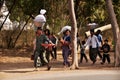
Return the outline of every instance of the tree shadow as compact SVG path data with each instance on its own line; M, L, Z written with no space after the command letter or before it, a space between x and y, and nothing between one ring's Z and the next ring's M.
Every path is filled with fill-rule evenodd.
M23 73L34 72L34 70L29 70L31 71L25 70L27 71L4 71L2 72L9 73Z
M34 68L33 66L33 62L21 62L17 63L0 63L0 71L11 70L21 69Z

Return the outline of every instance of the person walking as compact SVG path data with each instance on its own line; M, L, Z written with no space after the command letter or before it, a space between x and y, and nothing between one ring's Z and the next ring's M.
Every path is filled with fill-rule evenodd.
M51 40L53 44L55 44L52 48L52 52L53 56L52 60L57 60L57 48L58 38L53 34L55 33L51 33L50 40Z
M99 49L100 49L103 43L102 35L101 34L101 30L97 30L96 35L98 39L100 46L100 48L97 43L97 47L98 53L97 53L100 59L102 60L102 56Z
M80 47L81 48L80 55L81 53L80 59L80 63L82 63L83 59L84 57L87 63L88 62L87 55L86 57L85 50L85 45L84 47L85 41L82 41L82 43Z
M52 47L54 46L50 46L45 48L46 52L46 57L49 63L50 59L50 55L51 55L53 59L54 57L54 56L52 52ZM54 45L56 44L52 43L51 38L50 30L49 29L45 29L44 32L45 36L46 34L47 39L46 44L55 44Z
M110 45L108 44L108 40L106 40L108 39L104 40L104 45L103 43L102 49L104 53L103 52L103 56L101 64L104 64L107 58L107 60L110 65L110 56L108 52L110 51Z
M70 66L70 62L68 60L70 48L71 37L70 36L70 30L66 30L66 31L62 33L64 34L63 39L62 37L60 41L62 44L62 49L63 63L64 67L68 67L67 66L69 67Z
M88 44L89 48L89 56L91 60L93 63L93 65L96 61L97 53L97 46L101 46L100 45L97 38L94 33L94 29L91 29L90 32L91 35L89 36L84 46L86 47Z
M77 51L81 45L81 44L80 41L81 43L80 38L78 32L77 35Z
M36 36L36 48L34 58L34 66L36 69L36 71L38 67L36 63L37 63L37 60L39 56L42 64L42 65L46 65L47 66L47 70L50 70L51 68L51 66L50 66L48 61L44 59L47 57L44 57L45 46L46 47L50 46L52 45L47 45L46 46L45 41L47 41L47 38L45 34L44 36L42 29L40 28L38 28L37 31L38 36Z

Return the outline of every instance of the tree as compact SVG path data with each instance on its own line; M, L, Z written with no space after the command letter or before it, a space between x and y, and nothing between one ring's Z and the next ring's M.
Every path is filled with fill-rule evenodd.
M112 28L114 36L115 50L115 66L120 66L120 45L119 43L120 39L119 41L120 37L120 34L119 27L117 22L116 15L115 15L113 7L112 2L111 0L105 0L106 2L107 9L109 16L109 17L111 21Z
M4 21L3 22L0 27L0 32L2 28L8 17L12 11L13 7L14 8L16 1L17 0L14 0L14 1L11 7L10 8L9 12L6 17Z
M71 30L72 34L71 32L72 36L71 34L72 40L72 46L73 44L72 49L73 49L72 52L73 56L72 54L72 60L73 60L72 64L71 69L78 69L78 64L77 51L77 36L76 38L77 34L77 24L75 14L74 8L74 4L73 0L69 0L69 12L71 17L69 18L71 19L72 31Z

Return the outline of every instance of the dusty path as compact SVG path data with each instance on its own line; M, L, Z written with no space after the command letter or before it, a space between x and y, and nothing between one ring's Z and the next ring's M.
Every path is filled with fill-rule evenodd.
M56 74L58 71L58 75L59 74L67 72L68 73L72 71L72 72L76 72L77 71L75 70L70 70L69 68L65 69L63 67L62 63L62 59L61 52L58 52L58 57L57 61L51 61L52 69L50 71L46 71L46 67L40 67L38 72L34 71L33 62L30 58L31 53L29 52L24 51L26 50L21 50L11 51L13 50L7 51L7 50L3 52L0 52L0 80L10 80L11 77L11 80L18 80L16 79L18 77L20 78L19 80L24 80L19 77L23 76L24 76L28 75L26 76L36 75L38 74L39 75L43 74L45 76L46 73L52 76L52 74ZM77 72L80 72L81 75L82 73L81 71L88 73L87 72L91 71L95 71L94 73L96 73L96 71L101 71L101 70L106 72L109 71L111 71L111 73L115 71L115 72L120 70L120 68L115 68L113 63L114 61L113 53L111 53L111 62L112 60L111 64L107 64L103 65L100 64L101 60L98 58L97 57L97 61L95 65L92 65L91 61L89 59L89 61L87 64L84 60L82 64L79 64L80 68ZM30 79L27 80L35 80L30 78ZM71 61L71 58L68 59ZM13 79L14 77L15 77L15 79ZM117 74L118 75L120 75L120 74ZM101 73L103 72L99 72ZM116 72L115 74L116 76ZM42 80L44 80L43 78ZM45 80L47 80L46 78Z
M1 74L2 77L0 77L0 80L119 80L120 78L120 70L75 70L67 71L69 70L61 71L40 71L34 72L30 69L27 69L24 73L24 70L20 70L20 72L19 71L18 69L17 72L12 71L10 72L11 71L7 71L11 73L6 73L6 75ZM20 73L21 72L23 71L23 73Z

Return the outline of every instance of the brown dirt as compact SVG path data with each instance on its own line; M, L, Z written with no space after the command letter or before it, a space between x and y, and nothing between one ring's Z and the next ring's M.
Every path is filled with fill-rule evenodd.
M31 60L30 59L31 53L32 55L32 50L27 48L23 48L25 49L13 49L9 50L5 49L4 50L0 49L0 72L3 72L7 70L11 70L22 69L34 69L33 65L33 61ZM84 59L82 64L79 64L80 68L80 69L84 70L85 69L120 69L120 68L115 68L114 65L114 53L112 52L110 53L111 57L111 64L108 64L106 63L103 65L100 64L101 60L98 58L97 57L97 61L93 66L90 60L89 61L87 64L85 61ZM50 70L55 71L60 71L64 70L62 63L62 58L61 51L58 51L58 57L57 61L51 61L52 69ZM45 67L41 67L40 70L44 70ZM71 62L71 57L69 59ZM88 54L87 55L88 57Z

